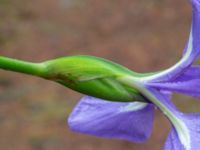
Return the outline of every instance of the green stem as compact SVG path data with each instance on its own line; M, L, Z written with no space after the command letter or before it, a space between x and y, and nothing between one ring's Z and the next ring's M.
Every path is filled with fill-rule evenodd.
M47 75L47 71L45 65L42 63L33 63L19 60L5 57L1 56L0 57L0 69L8 70L11 71L18 72L31 75L37 76L45 78Z

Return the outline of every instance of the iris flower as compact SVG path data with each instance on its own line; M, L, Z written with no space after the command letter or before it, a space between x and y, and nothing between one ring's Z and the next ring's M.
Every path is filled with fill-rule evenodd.
M192 18L192 24L189 39L184 50L182 58L176 64L169 68L160 72L143 74L136 73L122 66L104 59L90 56L72 56L55 59L39 63L33 63L0 56L0 68L2 69L24 73L36 76L59 83L74 90L82 93L88 95L82 98L70 115L68 119L69 127L74 131L106 138L112 138L126 140L136 142L144 142L150 137L152 129L155 109L158 108L168 119L171 123L171 130L165 143L164 150L197 150L200 146L200 114L186 113L181 113L171 101L171 96L173 92L177 92L195 97L200 98L200 66L195 66L191 64L200 56L200 0L191 0L193 13Z
M143 142L149 138L152 130L153 121L155 108L159 108L169 120L171 123L172 127L164 146L164 150L196 150L200 148L200 114L182 113L175 107L171 101L171 95L173 92L177 92L195 97L200 98L200 66L196 66L192 65L193 61L200 55L200 0L192 0L192 9L193 13L191 30L188 42L184 50L182 58L173 66L166 70L141 77L128 77L130 76L119 77L117 80L139 91L145 98L147 102L111 102L93 97L89 96L83 97L77 105L69 117L68 122L71 129L78 132L97 136L107 138L113 138L126 140L136 142Z

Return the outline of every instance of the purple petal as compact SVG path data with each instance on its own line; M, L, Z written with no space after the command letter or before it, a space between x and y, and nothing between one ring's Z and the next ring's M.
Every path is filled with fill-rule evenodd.
M130 141L141 142L145 141L150 136L152 129L153 123L154 107L152 104L148 104L139 102L124 103L120 102L111 102L99 99L93 97L85 96L81 100L70 115L68 120L69 126L71 129L77 132L93 135L106 138L111 138L122 139Z
M199 46L200 38L200 32L199 28L200 20L200 1L198 0L191 0L192 6L192 24L191 28L190 37L187 45L186 46L186 47L183 53L183 57L188 51L190 47L191 49L190 58L191 59L187 61L192 61L198 57L200 53L200 49L199 51L200 45Z
M183 120L186 125L188 129L188 131L190 135L190 146L187 148L184 147L184 146L179 139L178 135L174 127L173 126L168 137L165 144L164 149L165 150L195 150L199 149L200 145L200 114L180 114L179 118L180 117Z
M172 81L168 82L162 82L164 83L157 82L147 83L147 85L158 89L172 92L176 92L188 95L195 97L200 98L200 66L192 66L188 68L186 72L185 72L180 76Z
M200 115L198 114L185 114L178 111L177 109L166 96L157 90L153 88L148 87L145 89L143 89L143 93L145 93L145 95L149 97L149 100L153 102L168 118L171 122L173 126L169 136L165 144L165 150L195 150L200 147Z
M181 75L172 81L178 81L178 82L182 81L186 81L196 79L200 79L200 66L196 66L195 65L191 66Z
M195 57L199 56L200 52L200 43L199 45L200 41L200 31L199 27L200 23L200 0L192 0L192 6L193 14L192 29L193 45L192 53L194 58L197 58Z
M172 97L172 92L164 90L160 90L160 92L166 96L170 101Z
M189 40L187 45L185 49L185 52L181 60L173 66L159 73L149 76L143 78L144 81L151 81L157 82L170 81L176 78L186 71L186 70L200 54L200 27L199 29L200 21L200 0L192 0L192 9L193 13L192 18L192 25Z
M162 90L170 91L172 92L176 92L188 95L194 97L200 98L200 79L191 79L193 80L181 81L177 80L172 82L158 83L147 83L147 85L148 85L155 88Z

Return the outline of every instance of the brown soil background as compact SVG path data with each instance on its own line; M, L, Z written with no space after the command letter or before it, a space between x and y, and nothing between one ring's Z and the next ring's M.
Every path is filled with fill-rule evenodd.
M84 0L35 0L33 1L21 0L14 1L10 0L0 0L0 55L37 62L62 56L75 55L81 54L98 56L112 60L138 72L145 72L154 71L166 68L175 63L180 57L189 33L191 18L191 8L188 0ZM156 113L152 137L145 143L139 144L124 141L103 139L71 132L66 123L66 118L82 95L59 85L58 84L29 76L5 71L0 71L0 149L3 150L148 150L161 150L170 128L168 121L158 110ZM193 100L189 97L181 96L176 94L174 97L176 103L181 110L185 111L196 112L200 111L200 105L198 100Z

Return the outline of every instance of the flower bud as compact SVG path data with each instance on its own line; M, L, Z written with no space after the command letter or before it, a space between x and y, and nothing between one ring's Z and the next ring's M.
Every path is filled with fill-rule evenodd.
M110 61L100 58L89 56L71 56L69 57L65 57L52 60L44 62L47 68L48 76L47 74L47 79L55 81L71 89L79 92L84 94L112 101L120 101L124 102L133 101L145 101L145 98L135 89L129 87L121 83L117 79L118 77L127 76L127 75L132 76L137 76L138 74L131 71L124 67Z

